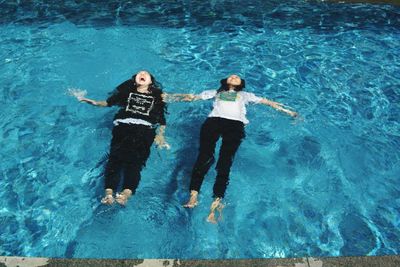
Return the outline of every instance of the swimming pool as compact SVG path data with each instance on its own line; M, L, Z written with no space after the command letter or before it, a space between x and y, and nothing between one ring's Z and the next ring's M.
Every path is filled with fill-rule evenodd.
M1 143L0 186L0 255L117 258L253 258L398 254L400 249L400 167L399 163L400 133L400 8L387 5L349 4L332 4L303 1L248 1L245 6L239 1L155 1L110 1L106 4L89 1L39 1L16 3L0 2ZM235 72L246 79L248 91L285 103L300 113L304 120L293 124L290 118L264 106L251 106L248 111L249 124L246 128L247 136L236 157L226 197L225 219L216 226L204 222L208 211L215 172L211 171L204 182L199 206L192 211L181 207L188 196L189 176L197 153L199 128L210 110L210 102L170 103L166 136L172 147L170 151L158 151L153 148L137 192L126 208L99 206L103 181L102 171L111 136L112 118L117 109L100 109L79 103L67 94L69 88L87 89L89 97L103 100L114 87L141 69L148 69L162 83L166 92L199 92L217 87L221 78Z

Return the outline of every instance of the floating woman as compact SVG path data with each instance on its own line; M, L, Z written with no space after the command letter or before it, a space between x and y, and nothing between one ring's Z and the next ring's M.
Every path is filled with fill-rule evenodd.
M281 104L255 95L255 94L243 91L245 87L245 80L236 75L232 75L227 78L221 80L221 87L217 90L210 90L204 91L198 95L188 94L172 94L167 97L172 101L188 101L214 99L213 109L206 120L201 127L200 138L200 144L198 157L192 171L190 186L190 200L183 206L189 208L194 208L198 203L198 196L204 177L215 160L214 153L216 143L221 136L222 143L216 168L217 174L213 189L213 194L214 200L211 205L209 214L207 220L212 223L217 223L215 216L216 209L221 213L224 206L221 202L224 196L229 180L230 169L236 152L245 136L244 126L249 122L246 117L246 104L251 103L264 104L272 107L295 118L298 114L286 108Z
M130 79L119 85L110 97L104 101L96 101L85 97L81 95L77 95L78 100L95 106L104 107L118 106L121 107L115 116L113 121L114 127L112 131L112 137L108 161L105 168L105 195L101 201L104 204L113 204L115 201L121 205L125 205L130 197L134 194L140 180L141 176L140 172L145 165L150 153L150 149L154 140L160 148L170 148L165 140L164 135L166 125L165 116L165 103L162 97L162 92L161 87L152 75L146 71L140 71ZM123 191L113 196L116 191L121 179L123 173ZM158 128L158 132L156 136L156 128Z

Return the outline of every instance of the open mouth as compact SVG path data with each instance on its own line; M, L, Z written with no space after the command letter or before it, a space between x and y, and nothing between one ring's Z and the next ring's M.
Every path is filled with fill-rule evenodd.
M141 76L140 81L144 82L146 80L144 79L146 78L142 77Z

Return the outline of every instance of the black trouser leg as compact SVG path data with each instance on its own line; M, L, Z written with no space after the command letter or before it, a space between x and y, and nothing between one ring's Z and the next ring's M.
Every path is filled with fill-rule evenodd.
M150 155L150 151L155 135L155 131L152 129L146 129L137 137L137 141L133 147L132 153L134 153L133 160L125 163L123 168L124 174L124 178L123 189L130 189L134 194L140 181L141 177L141 171L145 165L147 160Z
M105 189L109 188L115 191L120 181L120 175L122 168L123 161L120 157L120 152L124 144L126 138L129 138L125 134L124 128L118 126L113 128L109 156L108 161L105 168Z
M114 191L116 190L120 180L120 174L122 166L121 167L121 162L117 160L109 158L105 170L105 189L111 189Z
M134 195L139 183L141 178L141 174L140 173L143 167L143 165L139 163L125 163L123 169L124 180L123 183L123 189L130 189Z
M110 188L115 191L121 179L121 171L123 171L124 177L124 183L123 185L124 189L129 189L134 192L140 180L140 172L147 160L150 154L150 149L155 136L155 130L146 126L138 125L118 125L113 130L113 136L111 144L109 159L105 171L105 188Z
M208 118L202 126L200 134L200 143L199 154L196 162L193 168L190 186L190 190L194 190L199 192L205 175L208 171L211 166L214 162L214 152L217 141L220 135L218 122L213 118Z
M213 189L214 197L223 198L228 184L229 184L229 177L230 171L236 151L237 151L245 134L244 133L244 127L242 123L234 121L225 126L222 136L222 143L216 168L217 172L216 180Z

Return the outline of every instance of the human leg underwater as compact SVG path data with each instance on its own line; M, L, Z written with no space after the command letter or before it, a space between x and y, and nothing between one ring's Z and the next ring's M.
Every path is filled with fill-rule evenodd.
M131 151L133 159L128 162L124 164L123 172L124 174L123 189L122 193L117 196L116 200L119 204L124 205L131 195L134 194L139 184L141 177L141 171L146 164L148 157L149 159L151 146L153 144L155 133L154 129L143 127L137 131L136 136L131 147L132 149Z
M100 201L104 204L110 204L114 203L114 199L113 194L116 190L121 178L120 175L122 168L122 160L120 157L122 148L128 137L124 135L125 132L123 128L119 126L115 126L112 131L112 138L110 146L110 150L107 163L104 171L105 181L104 185L105 189L105 197Z
M135 191L140 181L141 176L140 173L146 162L150 154L150 150L155 136L155 129L142 125L120 125L115 127L117 130L113 134L113 138L111 147L109 160L106 167L105 176L105 186L106 190L110 189L115 191L121 180L121 174L123 174L123 189L122 193L118 194L116 199L118 203L124 205L130 196L135 193Z
M242 122L238 121L228 120L223 121L222 142L218 159L216 167L217 173L216 179L213 188L213 194L214 200L210 208L210 213L207 219L209 222L216 223L215 215L215 211L218 211L220 214L219 218L222 218L222 210L224 206L221 201L225 194L226 189L229 183L229 178L231 166L232 166L234 157L242 141L245 136L244 126Z
M214 158L214 154L216 143L220 136L220 130L218 126L217 120L214 118L208 118L203 124L200 133L200 142L199 153L195 164L193 168L192 173L190 185L190 192L191 196L187 204L184 205L185 207L192 208L197 205L197 196L202 184L204 177L215 160Z
M242 122L236 121L232 121L225 122L224 128L222 134L222 142L217 163L216 168L217 174L213 189L214 197L217 198L217 197L222 198L224 197L227 186L229 183L229 176L231 167L236 153L242 141L245 136L244 126Z

